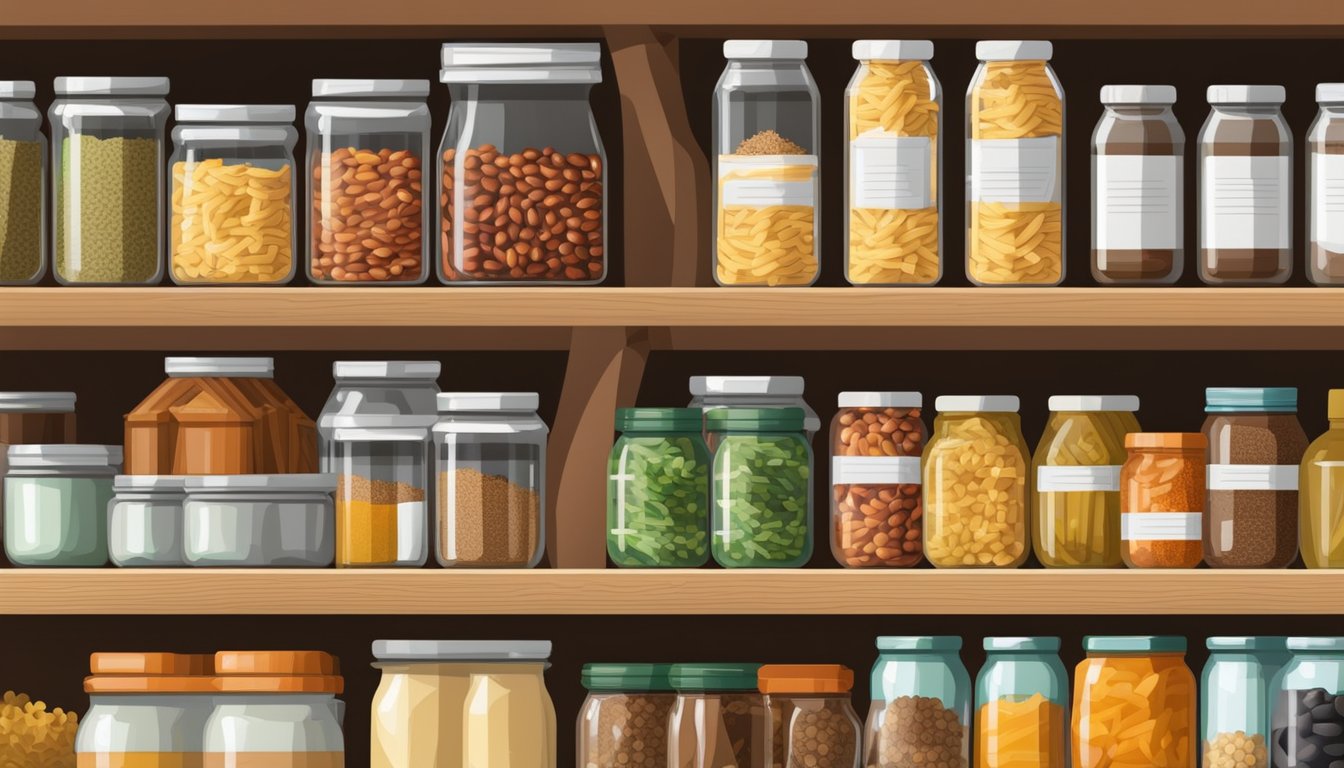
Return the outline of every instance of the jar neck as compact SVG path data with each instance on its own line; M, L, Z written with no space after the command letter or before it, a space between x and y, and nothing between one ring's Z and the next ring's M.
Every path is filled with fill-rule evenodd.
M1171 112L1170 106L1166 105L1140 104L1106 105L1106 111L1115 116L1125 118L1161 117Z
M1321 112L1333 116L1344 117L1344 102L1320 102L1319 107Z
M1225 115L1261 118L1271 118L1280 115L1280 105L1248 104L1219 104L1211 106L1214 111Z

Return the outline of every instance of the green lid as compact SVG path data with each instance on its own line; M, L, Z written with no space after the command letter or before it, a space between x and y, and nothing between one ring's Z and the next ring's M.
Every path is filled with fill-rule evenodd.
M672 664L669 674L672 686L678 691L758 691L758 671L761 665L752 663L739 664L727 663L707 663L703 664Z
M670 678L671 664L614 664L590 663L583 666L581 674L581 681L586 690L593 691L670 692L674 690Z
M801 408L793 407L781 408L716 408L705 411L706 429L713 432L734 430L803 432L805 414Z
M697 408L621 408L616 410L616 429L623 432L630 431L649 431L700 432L703 427L703 411Z
M958 636L879 636L876 641L876 647L883 651L903 651L920 650L943 651L959 651L962 646L962 639Z
M1090 653L1184 653L1187 649L1186 638L1179 636L1086 636L1084 640L1084 650Z
M1206 389L1206 413L1231 412L1278 412L1289 413L1297 411L1297 389L1289 387L1251 388L1233 388L1211 387Z
M1228 636L1207 637L1206 646L1211 651L1285 651L1288 638L1281 636L1244 636L1240 637Z
M1059 637L1042 637L985 637L983 643L983 647L985 651L1008 652L1056 652L1060 651L1061 641Z
M1289 637L1286 644L1289 651L1306 652L1318 651L1333 652L1344 651L1344 637Z

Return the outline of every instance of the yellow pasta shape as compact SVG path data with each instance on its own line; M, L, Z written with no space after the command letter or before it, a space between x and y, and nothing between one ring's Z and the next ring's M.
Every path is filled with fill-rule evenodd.
M748 206L721 204L717 220L716 270L718 281L724 285L794 286L812 284L818 271L815 238L815 214L813 206L795 205ZM725 187L729 182L740 180L783 182L813 182L816 166L808 164L781 164L729 171L721 174L719 181L719 201L725 200Z
M195 162L180 162L173 164L172 219L170 242L171 264L176 281L186 283L277 283L288 279L292 264L292 191L291 168L288 164L275 171L244 163L225 164L220 158Z

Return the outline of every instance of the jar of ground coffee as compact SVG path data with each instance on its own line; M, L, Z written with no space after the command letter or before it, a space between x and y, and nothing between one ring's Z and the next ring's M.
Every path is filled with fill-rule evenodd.
M1213 85L1206 92L1212 110L1199 135L1200 157L1199 276L1207 284L1271 285L1286 282L1292 270L1292 138L1280 109L1286 95L1283 86L1237 85Z
M1308 277L1316 285L1344 285L1344 83L1322 83L1317 85L1316 96L1320 110L1307 135L1309 157L1307 162L1308 184Z
M1171 284L1181 277L1184 262L1183 231L1184 134L1170 107L1177 100L1175 87L1163 85L1108 85L1101 88L1101 101L1106 109L1093 134L1092 274L1101 284Z

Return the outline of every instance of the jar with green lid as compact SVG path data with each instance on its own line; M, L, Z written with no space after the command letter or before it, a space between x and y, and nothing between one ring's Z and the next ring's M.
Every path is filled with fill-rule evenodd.
M1185 662L1186 639L1179 636L1090 636L1083 639L1087 656L1075 669L1072 718L1073 768L1113 768L1120 765L1159 766L1166 768L1195 768L1197 761L1196 726L1196 682Z
M1340 762L1344 753L1344 637L1289 637L1286 642L1292 658L1276 678L1275 702L1272 709L1271 757L1274 768L1328 768Z
M667 767L668 723L677 695L671 683L671 664L604 664L590 663L583 666L581 680L588 694L578 717L576 766L583 768L663 768Z
M114 478L120 471L123 453L121 446L69 444L10 445L8 452L9 469L4 481L4 550L11 563L22 566L57 567L100 567L108 562L108 508L114 494Z
M959 654L963 641L957 636L879 636L876 641L879 656L872 670L870 684L872 701L865 728L865 748L864 765L879 768L908 768L912 766L942 766L946 768L966 768L969 761L971 680ZM916 760L915 753L923 753L928 760Z
M1206 643L1210 654L1201 677L1201 719L1203 764L1205 768L1266 768L1269 764L1270 714L1273 696L1277 693L1272 687L1275 676L1287 659L1286 637L1208 637Z
M701 410L693 408L622 408L616 412L616 429L621 432L609 456L607 492L607 550L612 562L621 567L698 567L709 559L709 453L702 434L703 418Z
M1328 394L1328 430L1310 443L1304 454L1299 471L1299 544L1303 560L1307 568L1344 568L1344 389L1331 389Z
M976 765L980 768L1011 768L1028 764L1042 768L1063 768L1067 765L1069 737L1067 731L1068 675L1059 657L1060 639L1056 637L986 637L982 643L988 657L976 680Z
M709 411L706 415L707 430L721 435L713 457L713 557L723 567L798 567L811 557L813 545L812 500L812 452L804 431L804 412L798 408L728 408Z
M769 720L763 696L758 689L759 664L708 663L672 665L669 675L677 696L668 720L667 768L764 768L770 746Z

